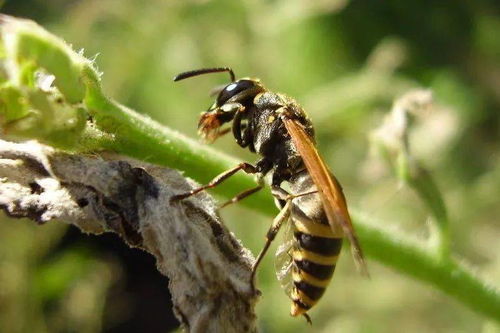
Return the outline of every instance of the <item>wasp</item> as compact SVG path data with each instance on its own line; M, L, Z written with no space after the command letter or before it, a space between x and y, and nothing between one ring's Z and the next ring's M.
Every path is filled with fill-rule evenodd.
M318 302L332 278L341 249L344 236L349 239L354 260L361 272L367 273L364 257L352 224L341 185L330 171L316 149L313 125L305 112L295 100L283 94L270 92L257 78L236 78L230 67L200 69L181 73L173 79L177 81L204 74L223 72L229 73L231 82L215 90L216 100L207 111L202 113L198 124L199 134L206 140L211 142L231 131L238 145L260 155L261 159L256 164L242 163L216 177L206 185L173 197L178 200L186 198L207 189L215 187L239 171L258 175L260 181L258 186L242 192L222 206L239 201L263 188L263 177L270 175L270 185L276 204L280 210L266 235L266 241L253 266L251 280L253 287L256 270L282 225L287 224L287 230L283 243L277 249L276 271L277 276L291 300L291 316L303 315L310 322L307 312ZM231 124L226 129L224 124ZM288 184L287 190L283 184Z

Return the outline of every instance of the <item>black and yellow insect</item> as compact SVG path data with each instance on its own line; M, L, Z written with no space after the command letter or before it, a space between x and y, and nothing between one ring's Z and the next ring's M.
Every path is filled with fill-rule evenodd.
M303 315L309 320L306 312L314 306L323 294L331 279L340 253L344 235L349 239L355 261L362 272L367 272L365 262L351 222L342 188L320 157L315 147L313 126L304 111L294 99L284 95L268 91L257 78L245 78L236 80L233 71L229 68L209 68L182 73L175 77L175 81L207 73L226 72L230 74L231 82L218 91L216 101L206 112L202 113L199 123L199 133L210 142L231 131L240 146L258 154L262 157L256 164L242 163L214 178L209 184L175 197L181 199L188 197L208 188L213 188L240 170L259 175L261 180L267 174L271 174L271 191L280 210L266 236L266 242L253 267L252 278L253 283L256 269L283 223L288 223L288 231L283 244L277 250L277 276L292 301L291 316ZM264 187L260 185L254 188L244 191L227 203L231 203L241 200ZM286 191L281 185L288 182L290 191ZM225 123L231 123L230 128L222 128Z

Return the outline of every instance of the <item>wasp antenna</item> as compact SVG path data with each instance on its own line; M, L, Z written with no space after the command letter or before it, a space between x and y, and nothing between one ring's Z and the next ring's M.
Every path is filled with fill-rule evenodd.
M220 67L216 68L206 68L189 71L181 73L174 77L173 81L178 81L192 77L205 74L211 73L224 72L228 72L230 76L231 82L235 82L235 76L233 70L229 67Z

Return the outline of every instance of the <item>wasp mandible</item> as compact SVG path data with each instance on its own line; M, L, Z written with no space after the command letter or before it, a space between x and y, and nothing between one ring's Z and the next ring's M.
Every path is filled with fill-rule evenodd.
M231 67L201 69L182 73L174 77L176 81L208 73L229 72L231 82L218 90L216 100L208 110L202 113L198 126L199 134L210 142L231 131L238 145L260 155L261 159L256 164L242 163L216 177L208 184L183 194L177 195L173 199L183 199L207 189L215 187L240 170L263 177L270 173L271 191L280 210L267 233L265 246L258 256L252 270L252 286L257 268L282 225L287 224L288 228L284 242L277 250L277 276L292 302L291 316L303 315L311 322L306 312L314 306L323 294L331 279L340 253L344 236L349 239L354 259L361 272L367 273L366 264L349 215L345 198L340 184L329 170L315 148L314 131L312 124L304 111L295 100L283 94L271 92L265 88L259 79L251 78L236 79ZM260 185L241 193L227 203L234 203L260 190L264 186ZM290 191L286 191L282 186L284 182L289 184ZM231 123L230 128L222 128L225 123Z

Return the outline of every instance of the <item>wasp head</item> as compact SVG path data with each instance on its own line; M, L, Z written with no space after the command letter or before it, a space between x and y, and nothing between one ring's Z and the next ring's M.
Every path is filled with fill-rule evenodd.
M211 142L227 132L227 130L221 130L222 125L233 120L237 112L242 112L244 108L244 103L255 96L259 92L264 90L259 80L247 78L236 80L233 71L229 68L210 68L191 71L180 74L173 79L177 81L187 78L207 73L222 72L229 72L231 79L231 83L216 91L217 97L212 106L206 111L202 113L198 125L198 131L204 140Z
M243 103L255 96L257 92L260 92L262 87L259 81L255 79L247 79L246 78L232 82L224 87L218 92L216 100L212 106L207 111L202 113L200 119L198 126L199 134L206 140L211 142L228 131L221 131L221 126L226 123L231 122L235 116L237 112L242 111Z

